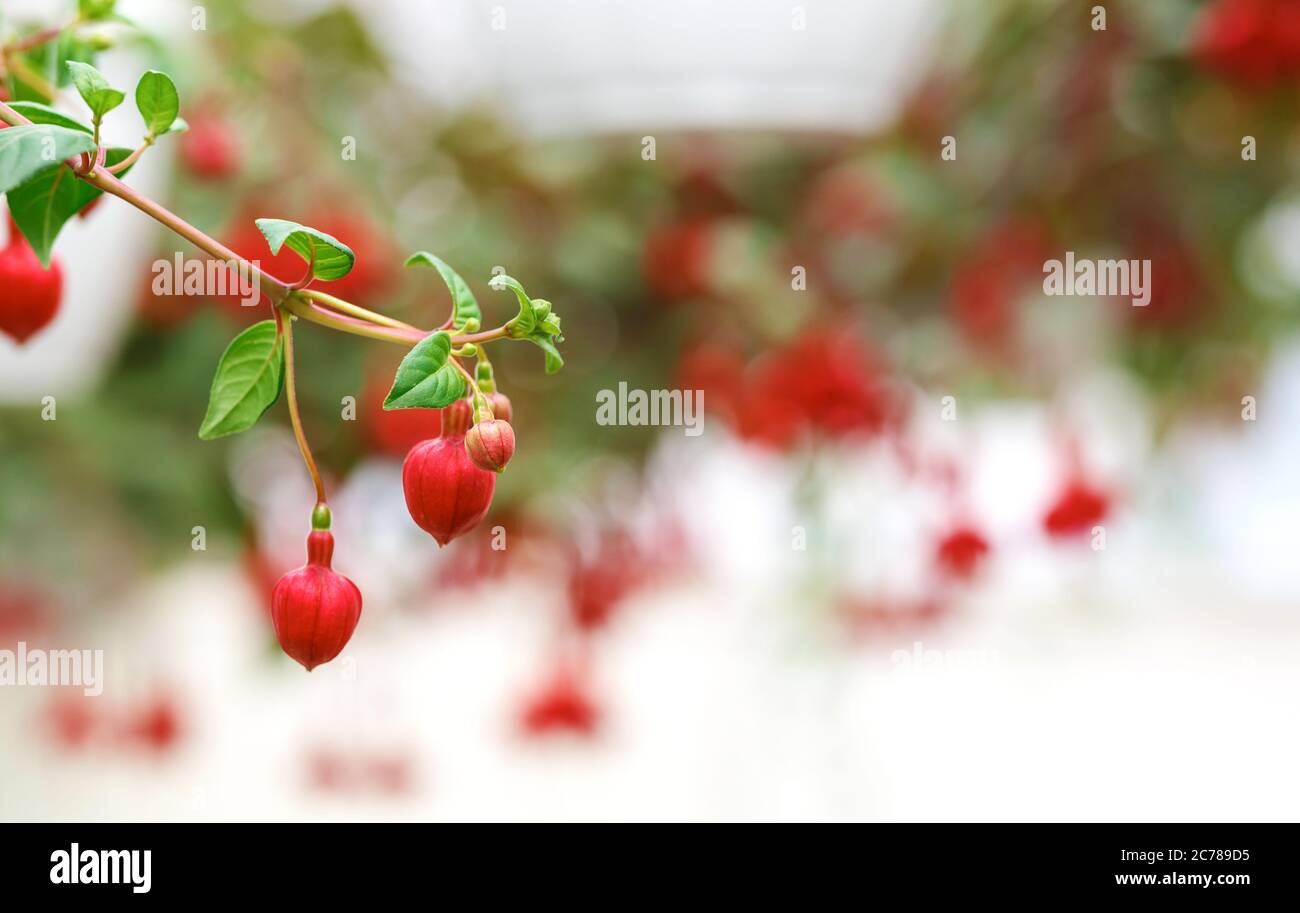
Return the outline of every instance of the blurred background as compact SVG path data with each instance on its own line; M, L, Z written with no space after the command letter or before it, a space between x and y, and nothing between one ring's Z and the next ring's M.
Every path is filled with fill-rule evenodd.
M442 550L408 518L399 481L402 456L439 427L436 415L379 409L402 349L303 326L298 334L300 398L335 510L336 564L365 594L362 621L341 658L308 674L279 650L269 621L269 588L301 560L312 491L279 403L253 431L207 444L196 439L216 361L233 334L265 313L228 301L152 295L150 263L193 251L126 204L110 198L66 229L55 248L65 282L60 317L22 348L0 336L0 644L105 650L105 692L91 699L76 688L0 687L0 818L97 820L898 819L1293 819L1300 815L1294 720L1298 688L1300 361L1299 4L1280 0L789 2L390 0L120 0L127 23L89 28L114 40L95 62L118 87L157 67L177 79L191 132L150 149L129 181L277 275L298 276L293 256L269 257L253 218L291 218L335 235L356 250L359 267L329 290L422 327L440 324L449 302L434 272L400 268L411 250L433 250L469 280L491 326L515 311L486 281L503 269L564 315L566 369L548 377L533 346L494 346L498 383L513 401L519 449L480 530ZM1043 295L1043 263L1065 254L1151 260L1152 301ZM704 431L597 424L596 395L617 387L704 390ZM7 39L72 15L49 0L3 2ZM82 109L47 53L28 60L71 113ZM108 141L134 146L142 129L129 103L108 123Z

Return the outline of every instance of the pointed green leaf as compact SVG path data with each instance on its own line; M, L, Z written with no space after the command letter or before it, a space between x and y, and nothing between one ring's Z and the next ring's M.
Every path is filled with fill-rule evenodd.
M464 379L454 365L450 363L451 336L443 330L428 336L415 345L399 365L393 385L386 397L383 406L385 410L409 408L443 408L464 395Z
M94 66L75 60L68 60L66 64L78 92L86 103L97 121L124 101L125 97L124 93L111 87L105 77Z
M101 195L102 191L76 178L69 168L61 167L44 172L7 194L8 205L16 223L44 266L48 268L54 241L65 223ZM106 163L111 166L119 163L131 154L131 149L114 148L106 151ZM119 177L129 172L129 168L119 173Z
M199 438L207 440L243 431L253 426L279 396L284 376L284 347L277 335L275 321L266 320L255 324L236 336L220 359L210 393L208 408L199 430Z
M176 86L168 75L159 71L151 70L145 73L138 82L135 92L135 99L137 107L144 119L149 136L154 137L169 132L179 113L180 101Z
M405 266L421 265L433 267L439 272L451 295L453 307L453 325L460 328L470 319L481 320L481 310L472 292L461 276L445 262L433 254L424 251L420 251L411 255L405 262Z
M0 192L6 192L22 184L43 171L57 167L67 158L96 149L93 138L78 130L47 124L35 124L0 129Z
M333 237L317 230L291 221L275 219L257 219L256 224L268 242L272 254L278 254L282 246L286 245L306 261L312 263L312 272L315 277L324 280L338 279L350 272L356 257L351 249Z

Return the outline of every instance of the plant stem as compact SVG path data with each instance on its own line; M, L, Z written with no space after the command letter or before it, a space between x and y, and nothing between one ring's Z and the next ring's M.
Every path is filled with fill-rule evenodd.
M86 173L76 172L79 178L107 193L125 200L214 258L237 263L257 277L262 292L276 305L299 317L335 330L404 346L409 348L428 336L430 332L381 315L331 295L311 289L298 290L260 269L183 219L121 181L101 166ZM458 347L469 343L480 344L508 337L508 328L504 325L491 330L451 338L452 345ZM0 100L0 118L15 126L31 124L28 119ZM133 156L143 151L143 145ZM317 301L329 306L323 308Z
M396 329L414 332L422 332L417 328L403 322L369 310L321 291L312 289L304 289L299 292L299 296L305 296L321 303L336 311L376 324Z
M428 334L418 329L405 330L377 325L332 311L294 294L284 300L281 305L291 313L311 322L343 332L400 345L411 348Z
M0 118L12 126L18 126L31 125L31 121L10 106L2 100L0 100Z
M127 157L117 164L105 168L109 173L114 175L118 174L132 166L141 156L148 147L152 144L152 140L147 139Z
M4 47L4 51L6 55L13 53L31 50L57 38L67 29L76 27L81 22L80 17L75 17L63 26L51 26L20 39Z
M458 358L454 356L448 356L451 362L464 377L470 387L472 394L474 414L475 421L477 421L477 414L481 405L486 407L486 400L478 386L476 379L464 366Z
M508 335L507 327L504 325L492 330L460 336L454 336L451 341L454 346L460 346L469 343L479 344L489 342L494 340L506 338Z
M296 394L296 378L293 342L293 316L286 318L277 307L276 312L277 325L282 332L285 348L285 390L293 432L302 456L313 482L316 491L317 505L326 505L326 496L322 480L317 466L309 447L301 421Z
M9 71L16 75L46 97L53 99L57 99L59 95L59 88L51 83L43 76L30 67L22 58L14 56L6 52L4 56L4 61Z
M281 304L290 293L289 285L261 270L256 266L151 199L139 193L110 174L105 169L97 168L89 174L80 176L84 181L133 205L213 257L229 262L237 262L257 278L263 293L275 304Z

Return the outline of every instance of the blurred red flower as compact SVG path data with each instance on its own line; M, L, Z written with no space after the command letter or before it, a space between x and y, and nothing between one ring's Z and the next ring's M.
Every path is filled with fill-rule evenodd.
M582 688L571 670L562 664L546 685L526 702L521 717L522 727L528 735L541 737L566 731L585 736L592 735L596 730L599 720L599 710Z
M880 434L897 413L900 404L890 388L882 365L851 334L821 329L809 331L788 345L764 355L749 370L738 410L737 431L744 439L784 449L796 443L805 432L816 431L834 439Z
M949 531L940 541L936 550L936 561L940 569L949 576L960 579L968 579L973 577L979 565L990 551L990 545L982 534L973 528L962 526Z
M964 337L975 345L988 349L1000 349L1014 341L1018 316L1015 309L1016 297L1030 282L1041 280L1044 261L1048 260L1048 241L1046 231L1034 220L1022 219L1006 222L996 227L972 245L955 269L951 289L950 314Z
M651 231L646 238L643 260L643 269L646 283L653 294L672 300L706 295L710 287L710 268L714 247L714 225L708 218L689 218Z
M1247 87L1261 89L1270 87L1285 79L1300 76L1300 4L1292 0L1218 0L1204 9L1193 28L1192 47L1193 56L1201 65Z
M1105 519L1110 509L1110 498L1106 493L1078 478L1066 483L1044 516L1043 525L1046 532L1055 538L1065 538L1088 533L1093 526Z

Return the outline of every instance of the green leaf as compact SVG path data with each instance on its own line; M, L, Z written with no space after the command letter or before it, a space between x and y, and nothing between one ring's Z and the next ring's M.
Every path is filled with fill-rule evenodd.
M278 254L282 246L286 245L306 261L312 263L312 276L324 280L335 280L349 273L356 258L351 249L333 237L317 230L291 221L275 219L257 219L256 224L268 242L272 254Z
M545 354L545 371L549 374L557 373L563 366L564 362L555 344L550 338L533 336L528 339L542 349Z
M464 395L464 379L454 365L450 363L451 336L443 330L428 336L415 345L399 365L392 387L386 397L383 406L385 410L412 408L443 408Z
M169 134L180 134L188 132L190 128L189 123L179 116L174 118L170 127L166 132Z
M206 440L244 431L253 426L280 395L284 377L284 347L277 335L275 321L266 320L255 324L236 336L221 356L210 392L208 408L199 430L199 438Z
M493 289L498 291L508 289L514 292L519 302L520 307L519 314L507 324L508 334L516 338L524 338L531 334L535 328L537 320L534 310L533 303L520 283L509 275L496 275L489 282L489 286Z
M0 129L0 192L6 192L21 185L43 171L57 167L66 159L78 154L92 151L96 148L94 139L78 130L47 124L35 124Z
M180 104L178 92L174 83L168 75L159 71L149 70L140 78L135 91L136 105L144 120L150 137L155 137L169 132L179 113Z
M490 280L489 285L496 290L508 289L514 292L520 304L519 314L506 324L508 335L513 338L527 339L545 351L545 366L547 373L557 373L564 365L556 344L562 342L560 317L552 311L551 303L543 299L531 299L518 281L507 275L499 275Z
M81 131L88 134L94 134L91 127L47 105L38 102L28 101L16 101L10 103L10 107L22 114L34 123L55 125Z
M93 65L70 59L66 64L75 86L97 121L124 101L125 97L124 93L111 87L104 76Z
M451 295L453 307L453 326L462 328L468 319L482 320L481 310L472 292L462 277L445 262L433 254L424 251L420 251L411 255L405 262L405 266L421 265L433 267L439 272Z
M61 167L45 172L7 193L9 209L20 230L29 242L44 266L48 268L54 242L63 225L102 193L99 189L77 179L70 169ZM106 165L116 165L131 154L131 149L114 148L106 151ZM119 177L129 172L129 168L120 173Z

